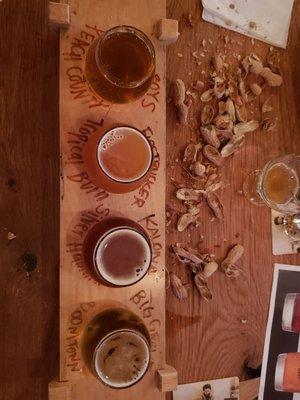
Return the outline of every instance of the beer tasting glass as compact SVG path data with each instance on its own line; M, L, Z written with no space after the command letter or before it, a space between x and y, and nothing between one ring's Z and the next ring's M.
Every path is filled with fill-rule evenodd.
M92 91L101 97L113 103L127 103L136 100L145 94L151 83L155 73L155 51L152 43L148 37L141 31L131 26L117 26L104 33L91 44L86 57L85 72L85 78Z
M269 207L284 214L291 215L300 214L300 189L299 185L300 169L300 155L292 154L287 155L281 155L270 161L265 165L263 169L254 171L248 176L244 182L243 189L245 195L248 200L254 204L258 205L265 204Z
M83 334L81 348L84 361L91 373L103 383L108 386L115 389L123 389L132 386L142 379L148 370L150 361L150 337L146 327L139 317L127 310L119 308L112 308L104 311L97 315L85 328Z
M143 228L137 223L126 218L116 217L109 217L98 223L88 232L83 245L83 254L86 266L98 280L107 285L123 287L131 285L142 279L148 271L151 264L152 254L150 240Z
M151 146L148 140L141 131L133 127L127 126L116 126L106 131L100 129L91 135L84 149L84 157L85 163L90 179L95 185L113 193L125 193L136 189L144 183L150 174L153 160L153 155Z

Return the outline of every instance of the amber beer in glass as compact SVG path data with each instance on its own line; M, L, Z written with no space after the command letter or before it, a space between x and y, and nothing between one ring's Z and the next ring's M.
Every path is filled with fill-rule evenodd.
M110 217L96 224L88 233L85 239L83 247L83 252L85 263L88 268L94 275L101 282L110 286L129 286L141 280L146 274L151 264L151 246L149 237L142 227L137 223L126 218L116 217Z
M86 80L93 92L105 99L113 103L127 103L135 100L145 94L149 87L155 73L155 50L149 38L142 32L134 27L126 26L117 26L107 31L93 42L90 47L86 57L85 74Z
M300 210L300 187L299 183L300 171L300 154L287 154L285 155L281 155L269 161L262 170L256 170L249 174L243 185L244 195L255 205L265 204L271 208L287 215L299 214Z
M84 361L90 370L102 383L116 389L123 389L132 386L142 379L148 369L150 361L150 337L147 329L141 319L130 311L120 308L112 308L104 311L96 316L85 328L82 339L82 353Z
M153 158L152 148L148 140L141 131L133 127L127 126L116 126L106 131L100 129L91 135L84 149L84 157L85 163L90 179L95 185L113 193L125 193L136 189L142 185L150 174Z

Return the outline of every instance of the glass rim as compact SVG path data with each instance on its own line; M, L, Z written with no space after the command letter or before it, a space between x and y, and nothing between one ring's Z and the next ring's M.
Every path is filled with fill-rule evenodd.
M151 355L150 350L151 345L145 336L140 332L134 329L125 328L121 328L113 331L107 334L102 338L101 338L96 347L93 354L92 365L94 372L101 381L106 385L112 388L117 389L124 389L132 386L139 382L143 378L147 372L149 368ZM128 384L124 386L119 387L112 384L112 385L102 379L101 375L97 371L96 366L95 368L96 362L96 356L99 349L107 339L116 334L124 333L130 333L135 335L144 342L145 347L147 355L147 365L145 369L139 378L135 381Z
M146 275L150 268L152 263L152 249L150 239L143 233L132 227L127 226L123 225L125 226L120 226L113 228L110 229L98 239L93 252L93 261L94 271L99 278L103 280L107 283L114 286L115 287L128 287L133 285L137 283L143 279ZM107 279L102 275L100 270L97 267L96 258L96 254L101 243L108 236L112 233L120 230L129 230L134 232L138 234L144 239L147 244L149 248L149 260L148 265L145 269L145 272L138 279L133 281L133 282L125 284L117 284L112 282Z
M285 297L282 314L282 328L284 331L293 332L293 328L294 310L297 297L297 293L287 293Z
M276 156L278 157L273 158L266 163L260 171L260 175L258 181L257 189L259 194L264 202L268 206L272 209L277 211L282 212L282 208L280 207L283 207L291 203L291 199L285 203L277 203L268 198L264 190L264 181L268 172L270 171L273 166L277 164L282 164L285 168L289 169L288 168L283 161L287 158L294 157L298 157L300 162L300 155L299 155L295 153L290 153L288 154L283 154ZM287 215L292 213L288 211L285 211L286 216Z
M276 391L283 391L284 374L285 366L286 359L288 355L287 353L283 353L278 355L276 365L275 370L274 387Z
M131 89L139 86L146 82L151 76L155 70L155 63L156 55L154 45L146 34L140 30L132 26L126 25L119 25L105 31L100 37L95 49L95 57L96 63L98 68L109 82L113 85L126 89ZM146 76L136 81L131 82L126 84L119 79L113 76L104 66L102 62L101 53L101 47L106 39L112 35L116 33L123 33L125 32L136 35L146 46L149 53L151 57L152 63L152 67Z
M143 133L143 132L136 128L132 126L128 125L123 125L121 126L116 126L107 130L101 138L100 138L96 147L96 156L97 162L99 167L106 177L117 183L124 184L131 184L139 181L145 177L147 175L151 168L153 161L154 156L153 153L152 147L149 140ZM128 128L134 131L140 136L142 137L145 142L150 153L150 157L149 164L146 170L136 178L128 180L113 178L109 173L101 164L99 154L99 148L102 142L107 135L112 131L116 129L120 129L121 128Z

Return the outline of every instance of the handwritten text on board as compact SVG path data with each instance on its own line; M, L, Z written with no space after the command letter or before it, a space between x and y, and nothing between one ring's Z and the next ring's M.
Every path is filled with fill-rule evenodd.
M130 298L131 303L132 303L138 308L139 312L144 320L149 331L151 342L151 351L152 355L151 366L152 368L154 363L153 355L157 352L160 347L159 343L161 335L161 324L162 326L161 320L157 316L156 310L153 302L151 289L148 293L146 290L139 290L135 295Z
M82 365L80 345L80 340L84 323L84 316L90 309L95 307L95 302L89 302L87 303L82 303L70 314L68 322L66 340L64 345L66 353L66 365L69 370L73 372L82 372Z
M68 49L63 54L63 60L70 65L66 68L66 76L69 83L69 92L74 100L79 100L83 104L87 105L89 109L96 108L109 109L110 103L103 99L98 95L94 94L89 87L86 81L84 71L84 63L87 51L94 40L100 36L105 31L94 25L85 24L85 27L75 36L71 38ZM152 113L154 112L159 101L161 80L160 76L156 73L150 86L147 92L140 101L140 104L143 109L148 110Z

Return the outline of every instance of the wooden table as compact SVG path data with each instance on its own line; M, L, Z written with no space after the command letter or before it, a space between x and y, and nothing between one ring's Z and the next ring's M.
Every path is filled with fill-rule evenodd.
M261 360L274 262L300 264L300 255L276 257L272 256L270 210L266 207L254 207L238 192L242 187L243 179L253 170L262 167L266 161L281 153L300 151L300 81L299 72L300 26L299 22L300 10L300 2L296 1L290 36L290 43L287 50L281 50L281 62L284 84L281 88L269 90L271 102L278 117L277 129L272 132L249 134L245 145L239 153L226 162L223 170L224 180L231 185L222 192L225 216L224 223L211 222L211 214L207 207L202 207L200 218L201 223L200 228L179 233L174 229L169 229L168 240L169 244L177 242L190 243L194 249L200 241L200 233L204 236L201 248L206 248L215 253L217 258L223 258L230 244L239 243L244 244L243 274L235 280L228 280L221 272L214 274L209 283L213 293L213 300L209 303L203 302L193 286L189 271L183 266L179 264L172 265L173 257L169 254L169 269L177 273L191 287L189 299L185 302L177 300L170 292L167 298L167 314L168 362L178 370L180 383L196 381L200 379L218 378L230 376L238 376L242 379L248 378L244 367L245 363L254 368L261 366ZM210 57L200 58L201 66L197 66L192 56L193 51L198 50L199 55L203 50L202 40L206 38L209 54L214 54L220 49L224 49L224 36L228 35L229 41L233 40L235 44L228 44L227 57L236 52L244 56L254 52L264 57L269 50L269 46L257 41L253 46L251 39L204 22L201 18L201 6L197 0L177 1L168 1L168 17L180 20L180 37L174 45L169 47L167 63L168 67L167 78L170 83L177 78L181 78L187 84L203 79L202 70L208 75ZM170 102L167 112L167 135L169 168L168 176L182 181L182 167L175 162L177 158L182 159L182 150L189 140L195 140L196 136L192 130L178 125L174 116L174 107ZM168 205L174 198L175 187L170 183L168 187ZM191 13L195 27L190 27L184 16ZM213 39L212 46L207 40ZM184 55L178 58L178 53Z
M0 4L0 63L1 67L0 90L1 127L0 152L0 180L1 184L0 205L1 262L0 299L2 310L0 341L0 351L3 367L0 372L0 398L6 400L47 399L48 382L58 374L58 222L59 208L58 85L58 34L47 26L48 1L3 0ZM215 251L217 256L223 255L228 244L238 241L245 245L244 275L235 282L227 281L220 272L210 280L215 299L209 304L201 302L196 292L190 289L189 301L180 303L168 292L167 315L168 362L178 369L180 382L191 382L202 379L236 375L245 378L244 362L259 365L267 313L273 262L300 263L299 256L271 257L270 212L265 208L253 208L237 192L245 175L279 152L299 151L300 111L300 69L299 65L300 31L300 1L296 0L289 47L282 57L284 85L274 97L279 120L278 131L267 136L257 135L250 138L245 149L226 165L225 177L232 184L224 193L225 225L211 225L209 214L204 211L199 232L203 233L205 248L221 244ZM168 0L168 17L180 19L181 36L177 43L168 49L168 83L178 77L188 82L198 77L199 71L192 67L188 42L196 49L204 37L221 42L225 32L201 21L199 0ZM169 160L176 159L185 142L191 135L189 131L176 125L173 106L169 105L167 119ZM188 240L194 245L199 241L196 230L189 238L170 230L168 242ZM181 16L186 13L193 13L196 27L188 28ZM168 265L189 283L190 278L182 266ZM246 54L253 51L250 39L243 39L242 51ZM12 241L7 240L8 231L18 236ZM259 43L257 52L265 52L267 47ZM174 187L169 183L168 190L170 197ZM237 36L226 31L230 38ZM183 53L180 60L176 53Z

